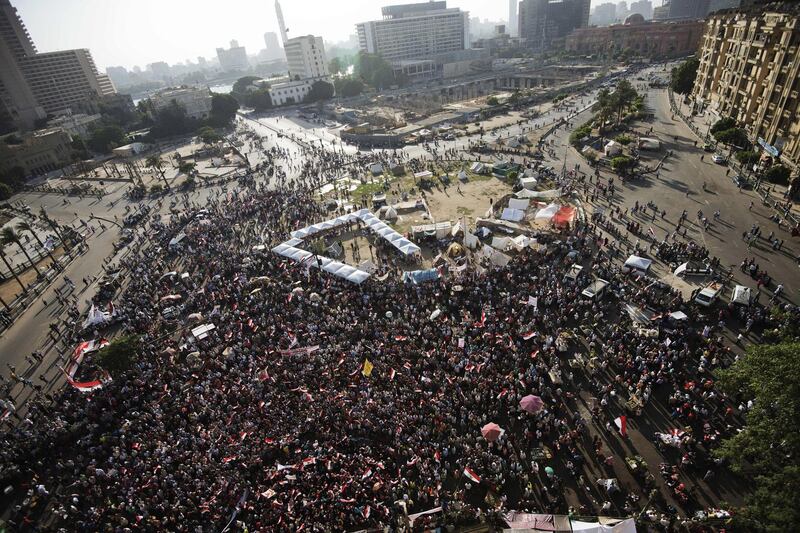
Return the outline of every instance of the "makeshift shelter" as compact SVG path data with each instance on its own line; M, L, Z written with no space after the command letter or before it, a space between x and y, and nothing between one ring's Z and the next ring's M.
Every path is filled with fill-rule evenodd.
M524 190L528 190L533 191L536 187L538 183L537 179L533 177L524 177L519 179L520 184Z
M426 170L427 171L417 172L419 173L414 173L414 178L417 179L430 178L434 175L431 172Z
M525 188L515 193L516 198L538 199L547 200L552 200L561 197L562 193L561 189L553 189L545 191L534 191Z
M454 242L449 245L445 253L448 257L453 258L462 257L465 253L464 248L459 244Z
M528 209L530 202L528 199L522 199L510 198L508 207L510 208L524 211L524 210Z
M211 331L217 328L214 324L204 324L191 330L192 335L198 340L206 339Z
M419 284L428 281L438 280L439 276L439 271L436 269L428 269L424 270L408 271L404 272L402 278L403 282L411 282L415 284Z
M622 146L615 141L611 140L604 147L604 152L607 157L612 157L617 155L622 152Z
M460 172L459 170L458 177L459 181L463 182L467 182L468 181L468 177L467 173L463 170L461 170Z
M380 208L378 215L381 219L392 221L398 219L398 213L393 207L389 206L385 206Z
M470 167L471 171L478 174L482 174L486 172L486 167L483 163L479 162L474 162Z
M731 302L735 304L749 306L752 302L752 290L748 287L737 284L732 291Z
M559 226L568 225L573 222L575 215L576 211L574 207L570 206L562 206L557 213L553 216L552 221L555 225Z
M518 222L524 219L526 213L522 210L509 208L504 208L504 209L500 218L503 220L506 220L514 222Z
M383 168L382 164L378 163L374 163L370 165L370 172L374 175L372 176L377 176L383 173Z
M411 231L413 237L418 238L425 236L426 237L434 237L437 239L444 239L451 235L453 230L450 222L448 221L438 223L416 226L412 226Z
M535 219L551 220L558 212L561 208L561 204L553 203L543 208L538 210L535 215Z
M632 255L625 261L624 266L629 270L637 270L646 273L649 269L653 261L651 260L634 255Z

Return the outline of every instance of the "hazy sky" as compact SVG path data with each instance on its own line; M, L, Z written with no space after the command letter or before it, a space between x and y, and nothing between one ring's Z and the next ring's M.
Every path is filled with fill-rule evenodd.
M214 57L216 47L229 47L229 40L236 39L251 55L264 48L263 34L268 31L278 32L273 0L10 0L19 12L40 52L74 48L89 48L99 69L119 65L129 68L161 60L172 64L190 59L196 63L197 56ZM308 34L320 35L328 42L345 40L355 32L355 23L380 18L380 6L410 2L399 0L283 0L281 4L290 37ZM508 2L504 0L448 0L448 7L459 7L482 19L505 21L508 13ZM594 6L609 0L591 0Z

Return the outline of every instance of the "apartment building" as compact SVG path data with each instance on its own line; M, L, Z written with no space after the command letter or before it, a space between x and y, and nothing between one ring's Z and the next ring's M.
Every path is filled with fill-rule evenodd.
M284 49L288 65L289 77L294 80L299 79L314 79L327 78L329 74L328 62L326 56L323 41L321 37L309 35L288 39L285 44Z
M752 139L774 155L779 153L785 161L795 165L800 161L800 31L798 24L800 9L794 4L777 5L781 10L767 8L716 13L707 19L699 55L700 64L692 95L696 108L710 110L721 117L732 117L744 125Z
M25 134L19 143L8 143L0 137L0 171L5 171L14 167L20 167L24 169L26 175L40 175L63 167L71 162L71 135L58 127Z
M188 117L199 119L207 118L211 113L212 97L210 92L207 88L193 87L179 87L161 90L149 98L154 112L156 112L170 105L174 101L181 105L186 111Z
M220 66L223 72L238 71L245 71L249 69L249 64L245 47L239 46L238 41L231 40L229 49L217 48L216 51Z
M10 131L16 127L31 129L36 121L45 117L46 113L36 100L36 98L26 80L19 62L27 57L36 54L36 48L16 10L8 0L0 0L0 119L2 129Z
M422 3L387 6L382 8L383 19L361 23L356 26L360 49L365 52L380 55L388 61L395 63L406 60L428 59L439 54L469 49L469 14L457 8L447 8L446 0Z

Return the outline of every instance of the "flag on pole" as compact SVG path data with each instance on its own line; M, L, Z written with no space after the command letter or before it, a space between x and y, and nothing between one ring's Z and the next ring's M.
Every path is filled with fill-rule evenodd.
M464 468L463 474L469 479L475 483L480 484L481 480L479 476L471 469L468 466Z
M627 417L624 415L622 415L614 420L615 424L618 428L622 437L627 437Z
M522 337L524 340L528 340L536 336L536 332L530 331L528 332L523 334Z
M392 368L391 370L390 368L389 379L391 382L394 378L396 374L396 371Z
M367 359L365 358L363 366L362 373L365 377L370 377L372 371L374 367L372 363Z

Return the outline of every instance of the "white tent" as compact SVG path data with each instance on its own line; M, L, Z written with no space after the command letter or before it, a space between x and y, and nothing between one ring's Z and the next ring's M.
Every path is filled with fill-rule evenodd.
M528 199L522 199L510 198L509 201L509 208L514 209L520 210L524 210L528 209L530 203Z
M470 166L470 170L475 173L479 174L484 172L485 170L485 166L483 163L479 162L475 162Z
M740 285L736 285L733 290L731 300L731 302L735 304L746 305L750 305L752 301L752 290L748 287Z
M210 332L216 328L214 324L204 324L191 330L192 334L196 339L201 340L207 337Z
M504 208L503 213L502 211L501 219L504 220L516 222L523 220L525 215L524 211L518 209L514 209L510 208Z
M611 140L606 144L604 148L604 152L606 156L613 156L621 153L622 149L621 145L615 141Z
M524 177L519 180L524 190L534 190L538 183L538 181L535 177Z
M639 270L645 272L649 269L652 264L652 260L651 260L634 255L632 255L625 261L624 266L630 269L634 269Z
M460 170L458 174L458 179L463 182L469 181L468 180L468 176L464 170Z
M370 165L370 171L372 174L377 176L383 172L383 168L382 164L378 163L374 163Z
M554 189L546 191L534 191L526 189L523 189L514 194L517 198L540 199L554 199L563 195L560 189Z
M553 218L560 209L562 207L556 203L552 203L536 212L535 219L544 219L549 220Z
M413 174L416 179L426 178L430 178L434 175L429 171L424 171Z

